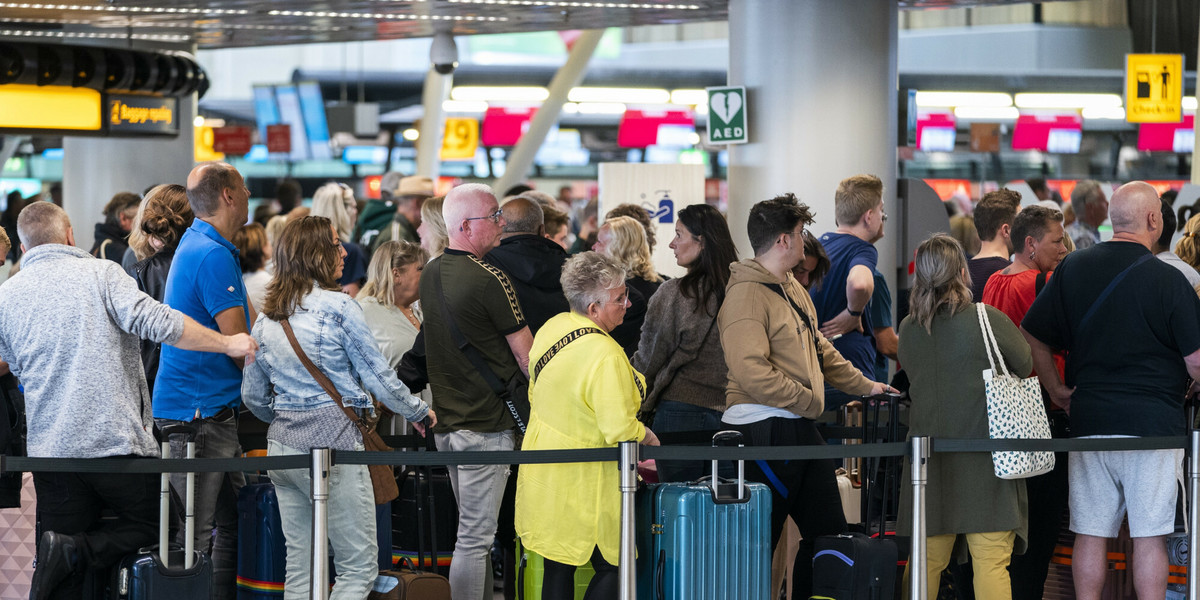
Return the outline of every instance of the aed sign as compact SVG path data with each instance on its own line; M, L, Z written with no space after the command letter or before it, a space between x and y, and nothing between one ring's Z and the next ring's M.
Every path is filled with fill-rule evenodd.
M125 94L107 94L105 99L106 103L106 128L109 135L161 135L176 136L180 130L178 118L178 98L171 98Z
M710 144L723 144L746 143L748 139L746 96L745 87L708 87L708 136Z
M479 120L468 118L446 118L445 123L445 129L440 156L441 160L474 160L478 148L480 136Z
M1126 59L1125 101L1127 122L1136 123L1179 123L1182 119L1182 105L1184 65L1183 54L1127 54Z

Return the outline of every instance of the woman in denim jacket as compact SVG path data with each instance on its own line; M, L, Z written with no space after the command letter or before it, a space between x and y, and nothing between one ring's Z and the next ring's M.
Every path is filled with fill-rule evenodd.
M245 407L268 424L268 455L305 454L315 447L349 450L363 450L362 435L298 359L280 324L287 319L305 353L332 381L348 407L367 412L373 411L372 396L393 412L414 423L428 417L436 423L435 413L401 383L377 348L359 306L337 285L346 252L328 218L310 216L288 224L280 235L275 253L275 273L252 333L260 347L254 362L246 366L242 391ZM365 465L335 465L330 473L329 516L329 540L334 552L337 575L330 599L366 598L377 575L378 559L374 501L369 473ZM311 538L310 476L306 470L275 470L268 472L276 488L287 552L285 599L308 597Z

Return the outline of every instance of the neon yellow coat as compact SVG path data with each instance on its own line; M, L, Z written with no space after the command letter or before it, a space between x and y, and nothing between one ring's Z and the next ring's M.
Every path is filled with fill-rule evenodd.
M531 417L522 448L531 450L615 447L619 442L645 439L645 428L635 417L644 395L645 379L633 369L619 344L606 334L594 333L579 337L559 351L530 384ZM615 462L522 465L519 471L515 509L515 527L524 547L556 562L579 566L589 561L594 548L598 546L605 560L614 565L618 563L620 498L618 472ZM548 349L573 330L597 326L585 316L563 312L547 321L535 336L530 353L530 372Z

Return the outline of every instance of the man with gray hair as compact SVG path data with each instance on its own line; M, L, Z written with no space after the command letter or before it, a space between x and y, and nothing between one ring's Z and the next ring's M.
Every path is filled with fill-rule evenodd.
M1098 227L1109 218L1109 204L1099 182L1092 180L1084 180L1077 183L1071 193L1071 205L1077 217L1075 222L1066 227L1066 233L1072 240L1078 250L1086 249L1101 242Z
M212 162L196 165L187 178L186 194L196 219L181 237L165 283L164 302L210 329L228 335L248 333L255 315L244 285L236 248L230 240L248 219L249 190L237 169L226 163ZM207 458L233 458L241 455L238 432L243 362L210 352L185 350L168 346L162 348L159 370L155 379L153 412L159 428L178 423L189 423L197 429L196 457ZM211 554L213 565L213 598L230 599L236 597L237 534L238 518L235 498L245 479L240 472L224 473L198 473L196 477L195 512L196 517L195 548ZM172 484L180 493L184 488L185 474L172 474ZM172 455L181 456L184 450L182 440L172 440Z
M253 355L257 345L245 332L225 337L142 293L116 262L96 259L77 247L67 214L52 202L35 202L22 209L17 225L23 249L23 269L0 288L0 355L24 385L27 414L29 456L59 458L158 457L150 411L150 397L141 363L139 342L142 338L184 349L218 353L238 360ZM31 598L84 598L85 575L97 576L120 559L155 540L158 518L158 475L130 473L34 473L42 533ZM106 508L116 512L116 520L100 520L100 510Z
M422 329L427 357L429 383L439 421L433 430L439 451L493 451L514 449L515 429L524 430L524 420L528 418L526 385L532 336L513 285L504 271L481 260L497 246L507 221L491 188L480 184L466 184L449 191L442 210L449 238L447 250L424 267L419 285L426 317ZM449 578L453 600L479 600L492 592L492 572L489 558L496 531L502 497L509 474L509 465L461 465L449 467L451 483L459 508L459 523Z
M1070 409L1072 433L1080 438L1184 436L1187 428L1183 401L1188 379L1200 380L1200 300L1180 271L1155 258L1150 249L1163 231L1161 203L1153 186L1135 181L1119 188L1112 196L1113 240L1066 255L1022 321L1022 330L1030 344L1038 378L1056 404ZM1069 456L1070 529L1076 533L1072 570L1078 599L1098 600L1105 583L1107 538L1115 538L1126 515L1134 545L1133 579L1138 598L1154 598L1165 595L1168 575L1165 536L1173 532L1183 449L1071 452ZM1065 381L1061 380L1052 360L1052 351L1066 351ZM1189 395L1200 388L1193 383Z
M544 236L544 212L538 202L528 197L529 191L506 202L501 208L506 223L502 229L500 245L486 254L485 260L507 273L514 288L531 332L535 336L540 327L553 316L570 310L560 282L563 265L569 256L561 246Z

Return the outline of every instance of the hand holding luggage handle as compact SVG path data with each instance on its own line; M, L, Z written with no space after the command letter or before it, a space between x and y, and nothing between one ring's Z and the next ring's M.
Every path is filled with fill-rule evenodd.
M186 475L185 496L185 540L184 565L185 569L192 569L194 562L194 495L195 473L189 471ZM163 473L161 477L160 498L159 551L161 563L164 568L169 568L169 544L168 523L170 494L169 473ZM162 442L162 458L170 458L170 438L174 435L187 435L186 458L191 459L195 457L195 438L197 431L194 426L184 423L177 423L161 428Z

